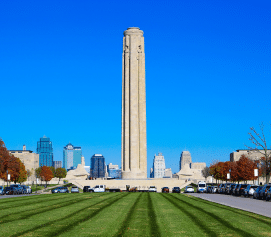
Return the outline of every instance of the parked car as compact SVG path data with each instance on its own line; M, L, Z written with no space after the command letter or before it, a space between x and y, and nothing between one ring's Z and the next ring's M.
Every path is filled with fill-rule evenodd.
M89 186L84 186L83 188L83 192L90 192L90 188L92 187Z
M27 189L26 185L21 185L22 189L22 194L27 194Z
M0 195L4 195L3 194L4 189L3 186L0 186Z
M67 187L58 187L56 188L51 190L52 193L69 193L69 191Z
M169 188L167 187L163 187L162 189L162 193L169 193Z
M266 196L266 201L269 201L271 198L271 189L270 187L267 191Z
M233 190L236 186L237 185L232 183L227 190L227 194L230 194L230 196L233 192Z
M261 190L263 187L264 186L258 186L258 187L253 194L253 199L258 199L259 198L259 194Z
M258 185L251 185L249 192L248 196L249 194L249 196L253 196L253 194L258 187Z
M240 195L244 195L244 189L249 185L247 184L241 184L237 190L235 191L237 191L237 195L242 196Z
M232 195L237 195L237 190L240 188L241 184L237 184L234 188L232 192Z
M157 190L155 186L150 186L149 190L147 191L152 192L157 192Z
M271 184L265 184L261 190L260 189L259 195L259 199L264 199L265 201L266 198L267 190L271 188Z
M224 185L223 192L224 194L228 194L229 192L230 186L231 188L232 183L227 183Z
M200 181L198 182L197 193L199 193L202 192L200 193L206 192L206 187L207 189L206 184L204 181Z
M181 191L182 190L178 187L174 187L172 190L172 193L180 193Z
M216 193L218 188L218 186L212 186L212 193Z
M9 187L5 187L3 193L3 194L8 195L15 195L19 194L18 189L19 188L11 186Z
M71 189L71 193L79 193L79 188L77 186L73 186Z
M206 192L208 193L212 193L213 186L207 186Z
M191 186L186 186L184 192L185 193L194 193L194 188Z
M104 185L97 185L93 188L88 189L91 191L89 192L105 192L105 190L106 186Z
M225 184L220 184L218 188L218 193L222 194L223 192L223 188Z

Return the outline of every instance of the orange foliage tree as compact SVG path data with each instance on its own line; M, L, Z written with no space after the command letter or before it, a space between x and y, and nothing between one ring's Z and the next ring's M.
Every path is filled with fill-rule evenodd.
M54 176L51 169L49 168L51 167L46 166L42 166L41 169L40 176L43 181L46 181L46 186L47 184L47 182L51 180Z
M257 167L256 163L248 158L244 155L242 155L240 159L236 162L237 164L239 176L239 181L243 181L252 180L256 179L258 177L254 177L254 169L258 168Z
M6 181L7 181L7 170L9 175L10 173L10 181L17 182L23 182L27 179L25 177L26 175L25 167L24 165L20 160L20 159L15 157L11 154L9 152L5 146L5 145L1 138L0 141L0 178Z

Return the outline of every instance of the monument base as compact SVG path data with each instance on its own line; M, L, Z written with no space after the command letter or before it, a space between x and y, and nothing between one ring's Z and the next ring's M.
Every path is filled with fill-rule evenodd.
M147 173L143 172L137 172L127 171L123 171L122 174L122 179L125 180L134 180L147 179Z

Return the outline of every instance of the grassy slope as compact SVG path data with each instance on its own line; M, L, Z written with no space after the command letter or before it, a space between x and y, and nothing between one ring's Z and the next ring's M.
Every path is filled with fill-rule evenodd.
M271 219L269 218L217 204L181 194L137 193L86 193L77 195L67 194L44 195L6 199L0 200L0 236L59 236L135 236L240 236L270 236L271 230Z

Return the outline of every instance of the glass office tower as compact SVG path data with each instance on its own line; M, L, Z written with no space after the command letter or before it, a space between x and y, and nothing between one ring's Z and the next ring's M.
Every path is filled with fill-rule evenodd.
M81 162L82 152L81 147L76 147L69 143L63 149L63 168L67 169L66 170L74 169L79 165L77 164L81 164Z
M105 177L106 168L105 167L105 158L100 154L94 154L91 158L91 163L92 177L95 178L100 178Z
M46 137L46 136L42 136L44 137L40 138L40 141L37 142L37 152L39 155L39 166L53 166L53 153L52 142L49 140L51 139Z

